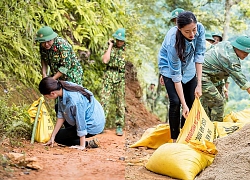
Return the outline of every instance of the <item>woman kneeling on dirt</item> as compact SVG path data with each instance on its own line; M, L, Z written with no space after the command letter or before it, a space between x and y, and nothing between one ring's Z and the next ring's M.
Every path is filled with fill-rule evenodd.
M82 150L86 147L95 148L99 146L97 139L86 141L85 138L91 137L102 132L104 130L105 122L105 117L103 109L99 102L95 98L92 92L81 86L71 82L55 80L51 77L47 77L42 79L39 85L39 92L49 99L55 99L59 96L58 108L57 121L54 129L50 139L45 145L50 145L53 147L54 142L74 148ZM65 120L72 126L65 128L61 128Z

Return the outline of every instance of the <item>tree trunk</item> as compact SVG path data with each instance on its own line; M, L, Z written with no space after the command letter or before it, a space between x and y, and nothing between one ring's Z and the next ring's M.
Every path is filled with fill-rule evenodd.
M227 36L229 30L231 17L230 14L230 10L232 6L237 4L241 1L239 0L226 0L225 5L225 14L224 16L225 18L223 32L223 40L227 40L228 37Z

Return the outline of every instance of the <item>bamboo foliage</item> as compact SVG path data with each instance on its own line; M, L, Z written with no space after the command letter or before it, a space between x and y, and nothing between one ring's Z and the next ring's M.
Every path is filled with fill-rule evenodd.
M0 64L1 68L0 79L6 78L7 76L12 74L26 85L37 85L41 79L40 70L40 58L38 48L38 44L33 40L38 29L45 25L49 25L61 36L67 39L72 44L75 51L79 53L79 55L85 52L91 52L94 62L99 62L101 49L117 28L122 27L126 27L126 23L134 20L129 18L129 15L125 14L125 3L118 0L100 0L96 1L76 0L27 0L23 1L10 0L6 1L0 1L0 30L1 34L0 39ZM88 68L88 63L83 57L84 66L84 68ZM94 72L94 78L99 78L100 74ZM100 66L100 62L90 67Z
M79 56L84 70L83 85L92 91L99 100L100 90L102 86L102 81L104 66L101 60L101 52L107 48L107 41L118 28L122 27L126 28L127 42L129 48L136 46L136 42L130 45L129 39L133 39L133 41L137 41L141 36L136 35L139 30L140 24L137 16L133 13L126 13L127 3L123 0L99 0L95 1L79 0L25 0L21 1L11 0L6 1L0 1L0 81L12 86L14 86L9 88L16 89L15 85L8 82L11 77L29 87L31 86L36 89L41 79L41 70L39 50L39 44L34 40L36 33L42 26L47 25L51 27L62 37L67 39ZM134 50L126 59L132 61L137 59Z

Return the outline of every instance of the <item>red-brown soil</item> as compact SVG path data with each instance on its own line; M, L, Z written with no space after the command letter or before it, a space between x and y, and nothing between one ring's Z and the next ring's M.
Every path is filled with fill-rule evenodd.
M147 149L144 154L139 152L137 148L129 148L130 145L138 140L146 128L156 125L160 122L156 116L149 113L139 99L135 98L135 93L136 89L139 85L136 75L136 71L133 67L133 65L129 63L126 68L126 121L125 132L122 137L115 135L115 130L107 129L103 133L96 136L101 144L101 148L83 150L84 151L57 146L51 147L43 146L43 144L39 143L30 144L30 140L22 140L23 147L15 148L10 147L6 141L2 145L1 154L5 154L9 152L25 153L25 157L37 157L37 164L42 167L42 169L34 170L23 167L19 167L13 164L5 169L6 170L1 169L0 174L0 179L10 179L27 180L31 179L42 180L66 179L79 180L77 179L94 180L105 179L110 180L133 179L134 176L140 179L140 169L143 168L143 164L138 164L136 161L140 158L137 156L148 154ZM150 173L146 169L145 173ZM148 150L149 152L153 152L152 150ZM2 172L6 172L2 175L1 174ZM2 168L6 166L1 166Z
M33 157L37 157L37 163L42 169L37 170L33 170L26 168L20 168L10 167L15 171L8 173L8 176L2 177L0 179L4 179L31 180L35 179L38 180L57 180L64 179L77 180L84 179L88 180L97 179L111 180L124 179L125 174L124 149L124 137L116 136L114 130L106 130L101 134L96 136L100 142L101 146L100 148L82 150L72 149L68 147L62 147L58 146L50 147L44 146L40 143L34 143L33 145L28 141L23 141L24 147L18 148L9 148L5 143L5 151L9 151L19 153L25 153L25 158Z

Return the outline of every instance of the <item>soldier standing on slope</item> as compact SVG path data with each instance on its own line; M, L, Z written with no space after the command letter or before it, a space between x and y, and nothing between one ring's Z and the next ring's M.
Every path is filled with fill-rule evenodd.
M106 117L107 117L109 110L109 104L111 99L111 95L114 95L114 97L116 108L115 125L116 123L116 135L121 136L123 135L123 130L125 115L125 39L125 30L124 28L120 28L112 35L115 39L115 41L111 39L109 40L109 44L108 48L104 54L102 58L103 61L106 65L106 72L104 73L102 93L101 102L102 106L103 106Z

